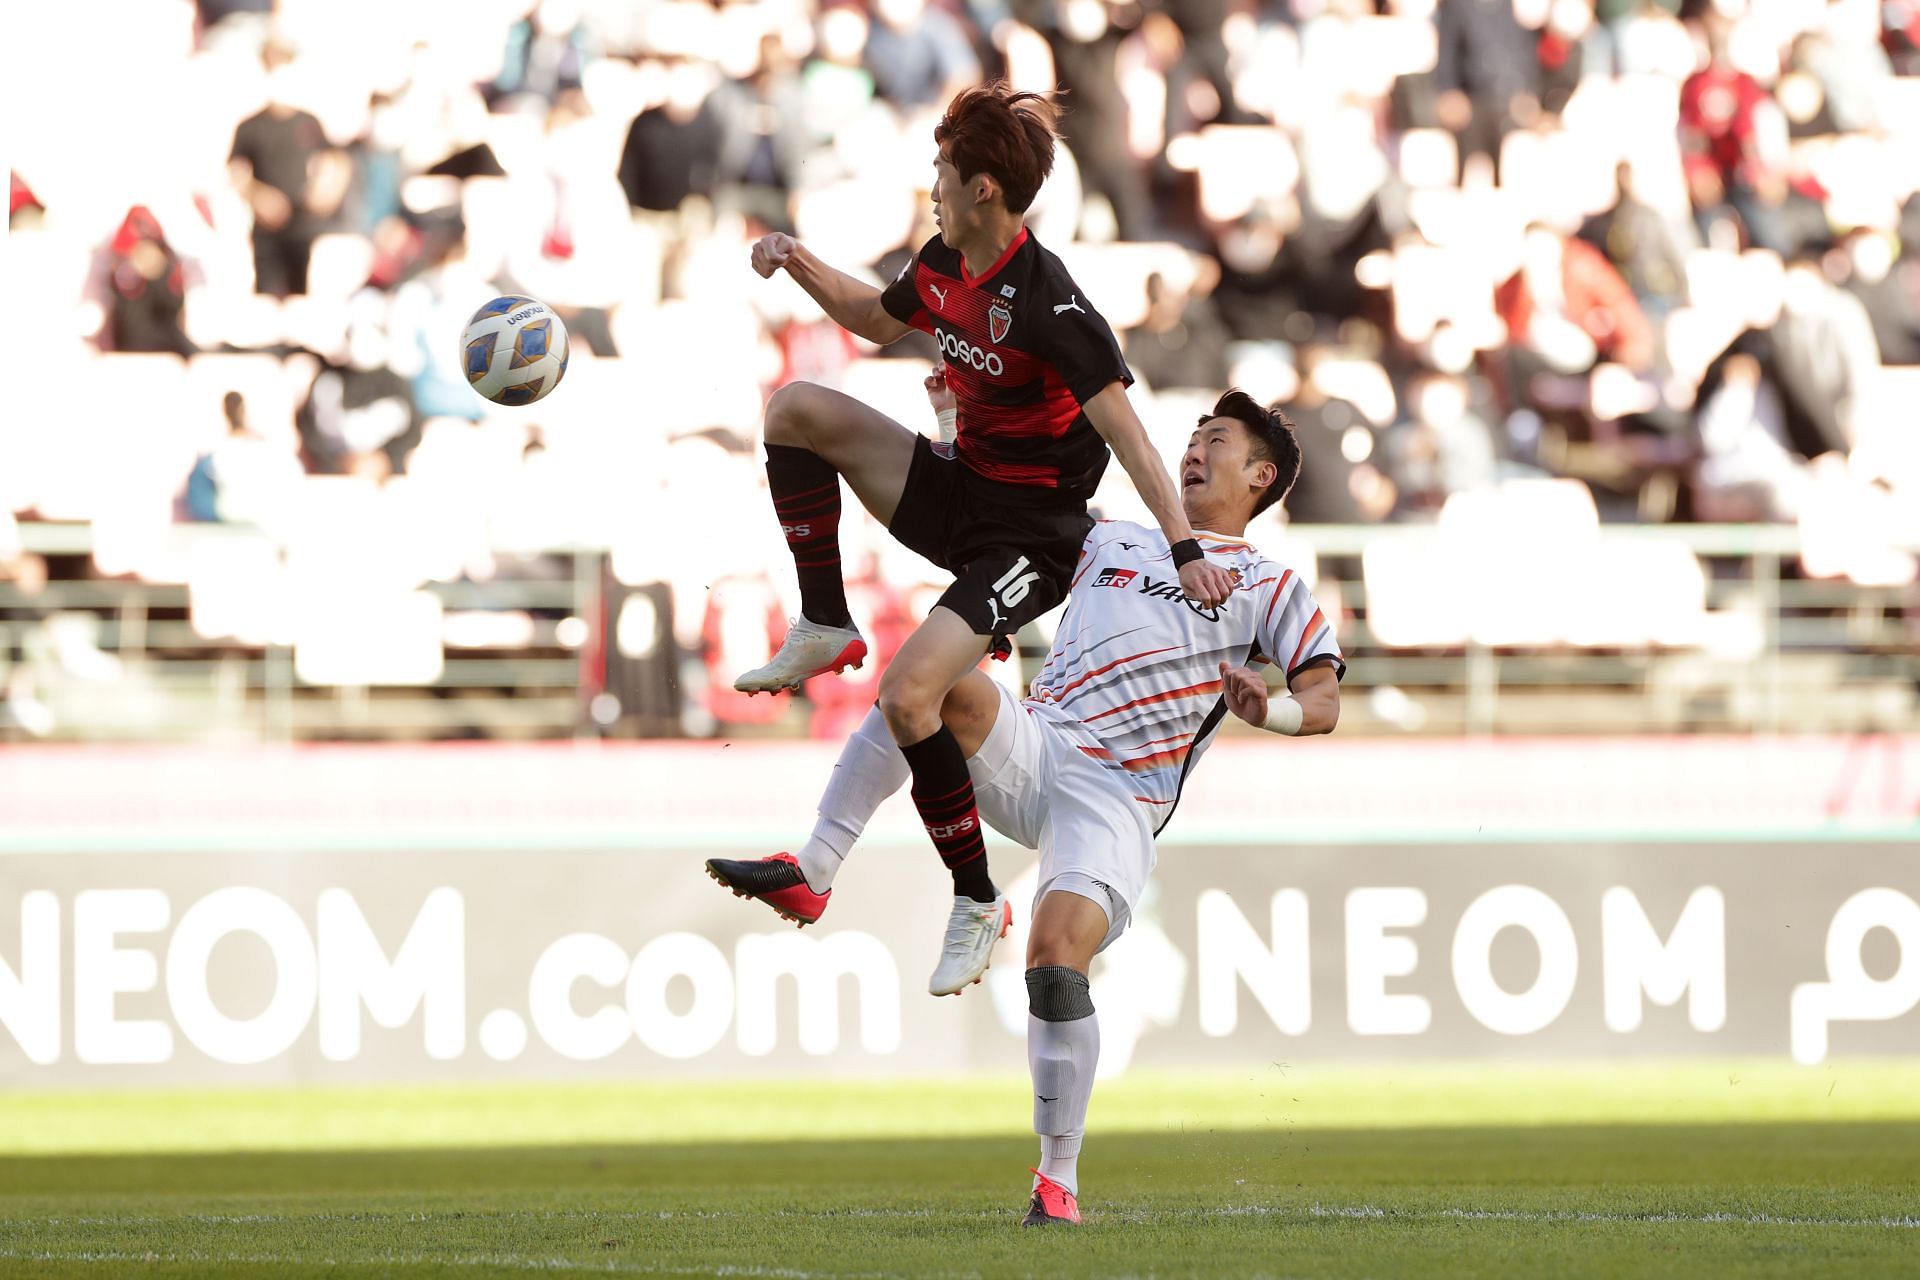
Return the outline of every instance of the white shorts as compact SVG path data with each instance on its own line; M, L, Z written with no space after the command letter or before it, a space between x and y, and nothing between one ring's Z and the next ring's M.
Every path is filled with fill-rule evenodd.
M1000 705L992 730L968 764L981 816L998 832L1041 854L1035 905L1050 891L1070 892L1096 902L1106 913L1110 928L1099 949L1103 950L1121 935L1155 865L1155 845L1148 815L1105 767L1084 752L1051 722L1036 714L1005 689L999 687Z

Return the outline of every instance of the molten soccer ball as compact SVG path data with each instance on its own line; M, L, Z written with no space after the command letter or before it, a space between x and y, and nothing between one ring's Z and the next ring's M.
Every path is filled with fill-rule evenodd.
M502 405L517 406L533 403L548 394L560 382L568 363L569 348L567 332L560 318L541 302L525 296L513 295L495 298L476 311L461 337L462 365L471 386L482 396Z

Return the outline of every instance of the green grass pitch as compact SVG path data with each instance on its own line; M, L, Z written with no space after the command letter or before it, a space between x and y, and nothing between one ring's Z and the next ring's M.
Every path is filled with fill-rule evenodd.
M1024 1233L1017 1225L1033 1151L1024 1079L701 1085L586 1084L0 1096L0 1276L485 1276L540 1272L675 1276L904 1276L1641 1277L1920 1275L1920 1063L1882 1060L1803 1069L1757 1063L1592 1067L1265 1068L1202 1076L1133 1076L1098 1090L1082 1165L1084 1228Z

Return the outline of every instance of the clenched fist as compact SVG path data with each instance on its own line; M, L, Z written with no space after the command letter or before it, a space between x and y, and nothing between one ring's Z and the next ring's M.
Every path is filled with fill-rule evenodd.
M1268 687L1259 674L1247 667L1234 667L1223 661L1219 664L1223 695L1231 712L1248 724L1257 727L1264 726L1268 713Z
M763 237L752 247L751 258L753 269L764 278L770 278L774 272L786 266L799 247L799 243L793 236L776 232Z
M1179 578L1184 594L1204 606L1211 608L1222 604L1232 596L1233 580L1226 570L1203 558L1190 561L1179 569Z
M931 406L937 413L957 408L957 397L947 382L944 363L937 363L930 374L923 380L923 386L928 395Z

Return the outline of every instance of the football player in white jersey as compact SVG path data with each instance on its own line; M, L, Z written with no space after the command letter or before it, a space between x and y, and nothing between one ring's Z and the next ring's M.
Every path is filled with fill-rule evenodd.
M1283 496L1298 475L1299 449L1288 420L1239 391L1227 391L1197 426L1178 467L1185 512L1209 560L1228 571L1236 586L1225 604L1205 607L1182 593L1166 537L1156 528L1123 521L1099 521L1085 539L1055 643L1027 698L1018 700L976 669L946 698L941 715L965 751L981 814L996 830L1042 855L1028 951L1029 1058L1042 1151L1024 1224L1077 1222L1077 1163L1100 1044L1087 975L1093 957L1122 934L1155 863L1154 837L1171 818L1185 780L1229 713L1258 728L1290 736L1328 733L1336 726L1343 661L1330 625L1298 574L1254 550L1242 537L1250 519ZM821 801L819 824L796 858L811 883L829 882L878 805L909 778L906 765L876 710L849 740ZM815 894L800 913L770 894L758 896L790 919L817 918L826 895ZM1276 699L1255 666L1279 664L1289 691ZM976 980L991 960L990 940L964 963ZM739 864L717 860L723 883L739 883ZM937 408L943 399L937 373L928 383Z

